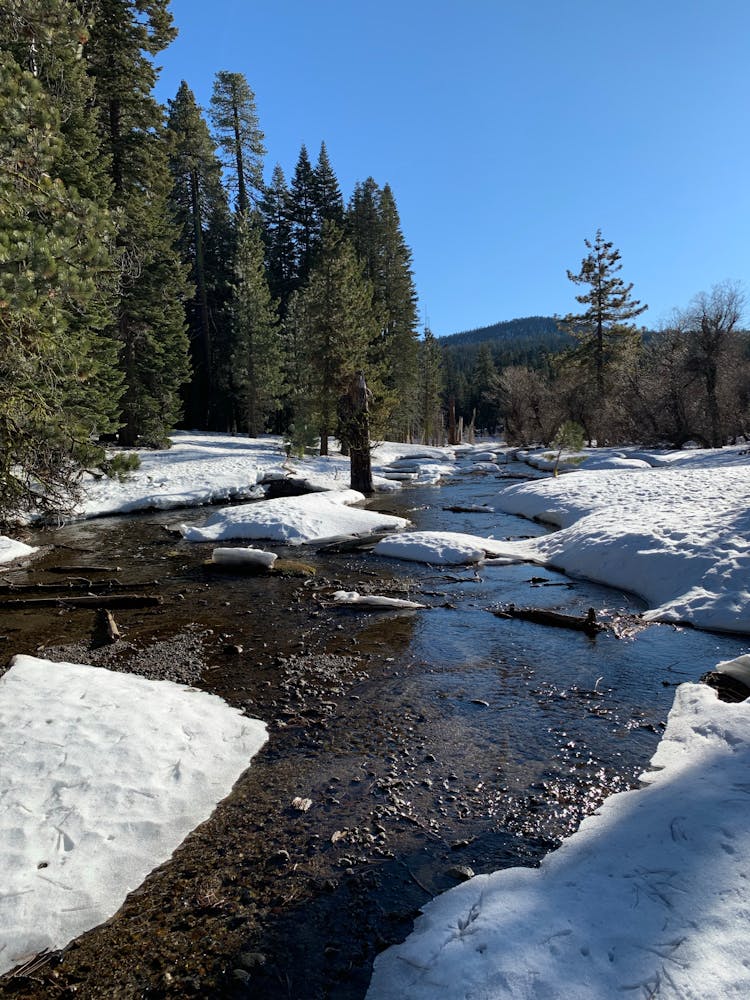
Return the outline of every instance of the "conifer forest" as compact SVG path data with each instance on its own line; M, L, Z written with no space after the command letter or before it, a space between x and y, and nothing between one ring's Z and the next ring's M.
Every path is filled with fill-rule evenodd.
M579 314L519 321L501 336L439 340L419 328L412 259L390 184L367 177L343 193L324 141L316 151L303 147L288 179L265 146L251 82L239 71L217 67L210 106L200 108L187 80L164 108L153 96L159 54L177 34L167 0L4 0L0 13L0 521L25 511L64 511L82 468L109 467L102 444L163 448L175 426L246 434L283 433L293 451L315 446L325 455L330 437L347 445L339 403L360 371L367 377L373 437L437 444L462 433L504 431L510 443L552 442L564 424L574 422L588 442L640 441L718 446L750 431L748 338L741 330L742 294L729 283L699 295L662 330L647 330L635 323L645 309L619 275L620 252L598 231L571 281L581 288Z

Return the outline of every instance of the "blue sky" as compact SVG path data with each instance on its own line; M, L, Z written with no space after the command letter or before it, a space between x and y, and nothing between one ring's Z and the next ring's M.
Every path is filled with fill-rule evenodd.
M641 320L653 326L698 292L724 280L750 281L750 1L741 0L369 0L172 0L171 9L181 35L157 60L163 68L156 96L166 102L184 79L207 108L217 70L243 72L254 91L268 150L267 177L277 161L290 179L303 142L314 162L323 139L347 199L355 183L371 175L394 190L407 243L412 247L421 314L438 336L524 315L564 313L576 307L566 269L576 270L597 228L622 251L624 280L634 282L634 295L650 307Z

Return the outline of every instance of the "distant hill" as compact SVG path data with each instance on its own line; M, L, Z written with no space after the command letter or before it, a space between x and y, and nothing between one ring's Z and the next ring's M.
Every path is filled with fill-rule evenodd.
M472 346L488 342L495 344L499 342L516 341L532 342L537 340L548 348L550 344L558 340L560 349L570 343L570 338L559 331L555 319L547 316L532 316L504 321L487 326L440 337L440 344L444 347Z

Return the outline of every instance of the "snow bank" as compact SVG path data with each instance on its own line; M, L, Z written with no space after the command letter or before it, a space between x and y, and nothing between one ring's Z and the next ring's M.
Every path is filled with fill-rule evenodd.
M583 471L548 480L513 486L499 496L497 505L507 511L557 524L562 530L530 541L508 543L509 550L574 574L639 594L651 605L646 617L666 621L689 621L700 627L719 630L750 632L750 463L710 466L703 461L684 466L630 471Z
M158 682L83 665L56 663L18 655L0 681L0 911L0 974L44 948L56 949L109 917L153 868L167 859L188 833L209 815L266 740L265 725L227 706L220 698L165 681Z
M191 541L215 541L237 539L268 539L287 544L299 544L324 541L342 536L365 535L383 530L400 529L408 524L407 519L347 506L364 500L364 496L356 491L345 490L336 492L307 494L299 497L279 498L220 510L209 517L202 528L194 527L182 529L184 537Z
M377 555L436 565L441 564L449 565L479 563L487 556L496 557L505 557L502 562L517 562L524 558L514 551L511 543L495 541L494 539L457 532L414 531L391 535L381 540L375 545L373 552Z
M514 868L474 878L428 903L408 940L377 958L367 1000L570 1000L615 1000L624 996L656 996L700 1000L707 997L743 999L750 995L750 967L746 955L746 931L750 902L750 837L746 826L750 800L750 702L724 705L706 686L686 684L678 688L665 734L651 763L655 769L642 775L647 787L613 796L536 869Z
M10 538L6 536L0 535L0 564L7 563L31 554L36 551L36 548Z

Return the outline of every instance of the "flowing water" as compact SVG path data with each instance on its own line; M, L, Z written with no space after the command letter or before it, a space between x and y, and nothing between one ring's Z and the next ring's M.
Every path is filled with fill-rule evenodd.
M270 742L213 818L127 902L117 918L66 954L53 974L73 996L231 996L315 998L364 996L374 954L406 935L421 904L462 877L462 867L481 872L516 864L535 864L609 794L634 785L656 747L678 683L697 680L717 662L748 651L746 639L663 625L643 626L636 616L644 607L634 596L530 566L433 567L350 553L277 548L282 556L307 563L271 577L217 573L206 565L211 546L191 545L163 530L176 522L200 523L205 509L99 520L70 525L36 539L51 547L28 572L5 572L6 585L107 578L163 596L162 606L114 611L124 639L102 655L110 666L196 683L269 723ZM541 526L503 513L455 513L445 507L495 503L508 478L464 473L441 487L412 487L374 499L372 506L409 517L417 528L516 538L544 533ZM87 647L94 612L61 607L7 611L0 624L4 657L16 652L91 660ZM596 636L494 616L490 610L508 602L582 615L591 607L616 627ZM340 588L413 597L431 607L406 614L330 606L330 593ZM42 975L41 986L24 981L13 994L44 997L51 981ZM296 797L311 800L308 809L291 805Z

